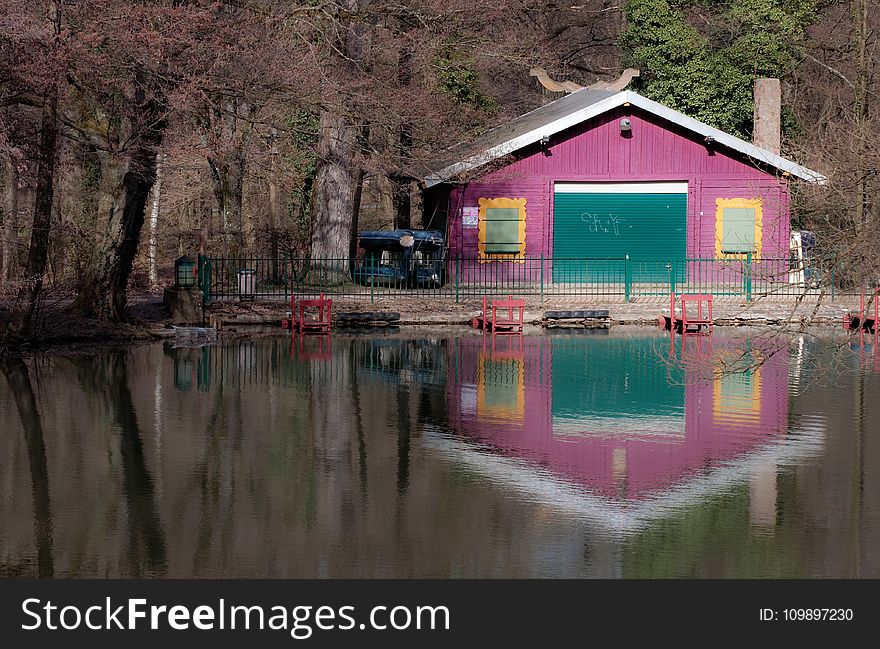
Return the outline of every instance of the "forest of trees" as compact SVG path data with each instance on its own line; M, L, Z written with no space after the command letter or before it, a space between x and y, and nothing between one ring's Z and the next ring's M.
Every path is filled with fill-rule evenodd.
M35 307L48 290L67 296L70 310L98 319L125 320L128 290L159 285L180 253L194 253L203 237L211 253L346 257L356 228L420 225L418 189L408 175L440 150L559 96L542 89L528 71L535 65L584 85L617 77L625 66L639 67L635 90L740 137L750 138L753 79L766 75L783 79L783 154L829 175L828 186L797 188L795 225L815 229L865 275L876 272L878 220L877 48L880 13L877 0L591 0L585 2L441 0L0 0L0 282L10 306L2 336L12 342L28 338Z

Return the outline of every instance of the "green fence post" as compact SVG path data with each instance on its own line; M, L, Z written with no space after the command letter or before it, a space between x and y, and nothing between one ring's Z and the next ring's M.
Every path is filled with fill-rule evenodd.
M211 272L212 268L210 259L206 255L199 254L197 259L198 275L198 281L203 297L203 304L210 304L211 300Z
M544 299L544 253L542 250L540 257L540 302L543 303Z
M629 303L631 298L631 286L632 282L630 257L627 253L624 260L624 276L625 302Z
M746 300L751 303L752 299L752 252L748 251L746 254L745 283Z
M459 285L460 277L459 279L460 269L460 257L458 254L455 259L455 302L458 303L459 301Z
M197 285L199 289L202 294L202 300L203 306L206 302L204 292L204 264L205 258L203 254L199 253L197 256L197 262L196 266L197 274Z

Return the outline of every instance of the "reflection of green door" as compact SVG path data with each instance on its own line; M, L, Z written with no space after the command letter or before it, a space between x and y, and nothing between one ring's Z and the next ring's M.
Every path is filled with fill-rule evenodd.
M683 422L685 400L684 373L682 368L670 365L662 354L669 338L657 335L640 337L586 337L554 338L552 354L552 411L555 424L573 423L585 420L666 419L679 419Z
M590 282L623 283L625 270L622 260L627 254L635 265L641 260L668 262L684 261L686 254L687 200L687 183L556 183L554 195L553 282ZM669 278L665 263L653 263L642 268L635 266L635 281L667 282ZM684 263L674 263L679 281L684 277Z

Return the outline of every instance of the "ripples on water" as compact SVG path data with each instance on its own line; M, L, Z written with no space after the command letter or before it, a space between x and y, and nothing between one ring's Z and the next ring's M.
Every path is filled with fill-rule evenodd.
M0 381L0 521L0 575L105 577L536 577L545 576L662 577L877 577L880 572L880 381L876 347L863 340L846 347L799 337L790 343L723 329L708 337L677 338L643 329L617 328L610 333L490 337L461 332L458 338L424 334L236 340L210 347L147 346L90 357L6 361Z

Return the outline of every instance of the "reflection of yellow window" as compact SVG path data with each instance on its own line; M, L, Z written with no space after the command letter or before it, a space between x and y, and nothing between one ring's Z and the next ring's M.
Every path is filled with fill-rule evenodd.
M757 368L743 372L721 369L716 371L714 380L713 401L713 417L716 423L734 424L738 422L742 423L746 422L753 423L756 418L760 416L761 406L761 368Z
M485 417L506 420L522 421L524 416L524 379L525 371L523 359L493 360L487 356L482 356L477 371L477 417L481 419Z
M734 199L717 198L716 203L716 237L715 252L717 258L746 258L746 253L751 252L754 258L760 257L762 246L762 199L756 199L732 198Z
M526 199L496 198L480 198L478 216L478 262L483 263L497 261L513 261L524 263L526 240Z

